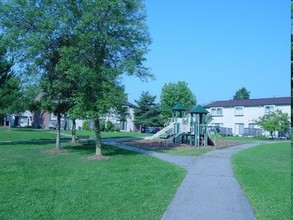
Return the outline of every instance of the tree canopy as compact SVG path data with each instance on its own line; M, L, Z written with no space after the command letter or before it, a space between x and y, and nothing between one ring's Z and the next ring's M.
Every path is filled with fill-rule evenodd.
M158 127L162 126L162 121L160 115L160 109L159 104L155 103L156 97L157 96L153 96L148 92L142 92L142 93L139 99L135 101L137 105L137 106L134 111L134 124L139 125L143 127L149 126L152 127Z
M11 69L13 65L13 64L12 60L9 60L6 55L7 51L2 40L2 37L0 37L0 107L0 114L3 115L15 113L18 113L24 110L25 106L25 104L23 101L23 94L21 90L21 82L20 78L15 75Z
M236 91L234 97L233 95L233 100L241 100L250 99L250 91L249 91L244 87L242 87L242 88Z
M161 97L161 107L163 119L166 120L171 117L172 117L172 108L178 103L182 104L188 110L189 110L194 106L196 105L197 101L196 102L196 97L188 87L187 83L183 81L180 81L176 83L168 83L164 85L162 89L160 99Z
M267 114L266 114L258 119L256 122L257 126L258 125L265 130L270 132L271 136L272 138L273 136L273 132L277 131L281 132L285 131L290 127L290 123L288 114L287 113L283 113L281 110L277 110L271 113Z
M83 1L79 0L69 1L20 1L14 0L0 3L0 24L5 33L5 37L11 53L19 63L34 69L41 75L45 97L49 97L49 101L64 104L65 100L73 104L74 112L82 117L89 117L94 121L96 133L96 154L101 155L100 117L111 109L123 105L126 98L121 78L123 74L134 75L144 80L153 76L144 64L146 60L145 55L148 51L148 47L151 41L145 21L146 17L145 7L142 0Z

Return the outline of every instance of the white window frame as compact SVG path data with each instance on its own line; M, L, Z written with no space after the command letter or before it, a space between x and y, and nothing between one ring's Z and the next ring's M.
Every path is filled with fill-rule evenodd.
M223 107L213 107L215 108L211 108L211 116L223 116Z
M264 112L265 114L269 114L275 111L275 106L273 105L265 105L264 108Z
M235 116L243 116L244 114L244 106L235 106Z

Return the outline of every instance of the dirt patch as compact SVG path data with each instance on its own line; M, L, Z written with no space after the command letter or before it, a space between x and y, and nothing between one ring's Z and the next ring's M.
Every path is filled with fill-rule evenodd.
M123 143L129 145L149 150L169 149L172 148L189 148L192 147L188 144L183 144L173 143L169 140L159 139L161 140L154 140L138 139L135 139L131 140L123 141ZM216 140L215 142L215 146L214 146L216 149L234 146L241 143L237 141L227 140Z
M50 149L44 152L44 153L54 155L63 154L67 154L70 153L66 150L62 149L57 150L59 149L53 148L55 149Z
M86 157L90 160L107 160L111 157L108 156L98 155L93 155L88 157Z

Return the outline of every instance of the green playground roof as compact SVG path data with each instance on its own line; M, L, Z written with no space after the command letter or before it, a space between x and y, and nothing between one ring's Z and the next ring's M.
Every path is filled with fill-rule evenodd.
M182 104L178 103L171 109L174 111L185 111L186 109Z
M201 114L207 114L210 112L208 111L200 105L198 105L194 107L190 110L190 113Z

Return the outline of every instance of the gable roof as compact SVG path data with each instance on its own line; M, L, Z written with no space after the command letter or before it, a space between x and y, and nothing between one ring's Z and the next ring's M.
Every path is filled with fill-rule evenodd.
M128 101L126 101L125 104L125 106L132 107L130 108L135 108L136 106Z
M255 99L237 100L232 100L216 101L211 103L207 105L205 105L205 108L218 107L229 107L242 106L246 107L251 106L255 106L274 105L291 105L291 97L277 97L275 98L265 98Z

